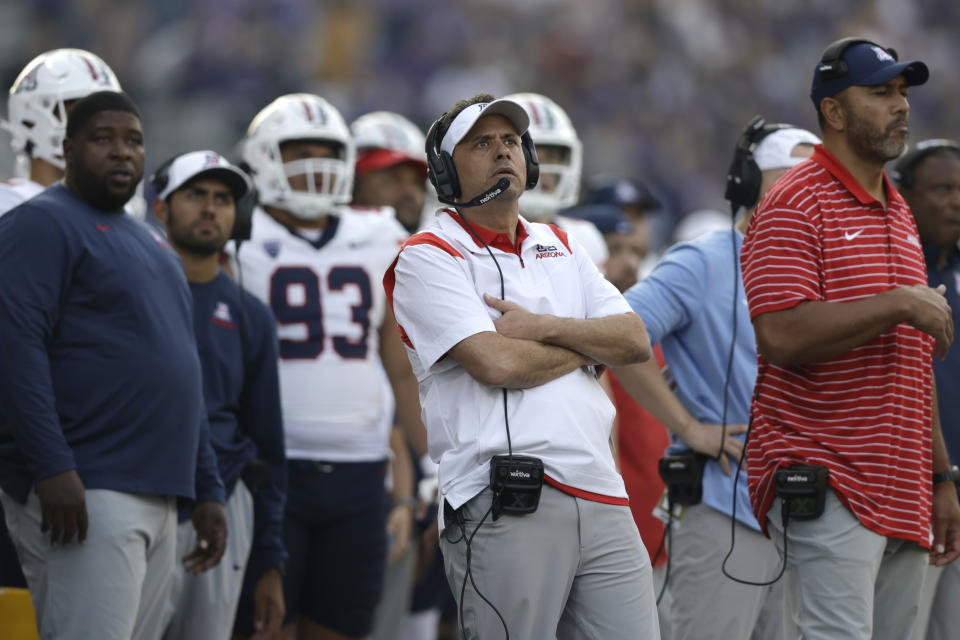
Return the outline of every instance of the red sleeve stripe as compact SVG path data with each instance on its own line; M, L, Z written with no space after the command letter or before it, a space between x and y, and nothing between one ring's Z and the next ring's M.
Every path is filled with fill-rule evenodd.
M394 272L399 256L399 252L386 271L383 278L383 285L388 303L395 314L395 310L393 308L393 296L395 285L395 272Z
M454 257L463 259L462 255L450 244L432 233L422 232L411 237L402 245L400 252L409 246L414 246L426 244L440 249ZM397 256L386 271L383 278L384 289L388 303L395 314L393 299L395 284L395 269L399 256L399 251ZM398 328L402 341L413 350L414 347L403 328L398 322Z
M446 241L432 233L428 232L421 232L414 235L407 240L401 248L401 252L406 247L426 244L432 246L436 247L444 251L450 255L457 258L464 259L462 254Z
M393 302L393 296L395 285L395 267L399 258L399 253L384 274L383 285L388 303L395 318L395 312ZM400 334L401 339L403 343L412 349L416 349L413 345L402 326L397 321L397 328Z

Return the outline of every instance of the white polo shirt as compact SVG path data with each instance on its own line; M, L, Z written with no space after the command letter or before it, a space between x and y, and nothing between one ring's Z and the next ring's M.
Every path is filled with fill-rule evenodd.
M508 451L501 388L481 384L446 354L456 344L474 334L495 330L494 320L500 313L483 302L482 293L500 298L501 286L497 268L486 248L469 234L457 214L442 209L431 224L408 240L384 278L385 289L393 307L414 373L418 376L421 403L431 457L439 463L440 494L456 509L489 485L489 458ZM535 388L508 391L508 417L514 454L539 457L544 463L546 482L576 496L615 504L628 505L624 483L616 469L608 442L615 409L592 373L579 369ZM632 311L620 293L601 275L581 246L557 226L529 222L521 217L517 228L517 250L505 236L472 224L473 229L488 243L503 272L506 299L534 313L584 319L602 317Z

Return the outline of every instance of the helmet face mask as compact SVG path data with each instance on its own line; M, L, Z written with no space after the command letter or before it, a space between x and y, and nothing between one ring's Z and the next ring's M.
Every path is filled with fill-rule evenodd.
M41 159L60 169L66 168L61 149L66 129L67 103L99 91L120 91L121 87L114 73L102 59L92 53L78 49L57 49L39 55L26 65L11 87L8 102L8 120L2 124L12 135L11 143L14 153L18 155L20 171L27 170L30 164L24 158Z
M304 220L314 220L329 214L334 208L350 203L354 177L355 149L348 129L339 112L323 98L309 94L288 94L277 99L258 113L251 123L242 145L243 160L251 167L253 181L258 191L261 203L283 209ZM281 147L292 142L316 143L331 148L334 152L328 156L318 154L295 158L284 162Z
M504 97L520 103L527 111L530 118L529 132L536 146L540 160L540 179L536 187L524 192L520 199L520 210L524 215L534 218L550 218L558 211L575 205L578 201L582 171L582 144L567 114L551 99L537 93L518 93Z

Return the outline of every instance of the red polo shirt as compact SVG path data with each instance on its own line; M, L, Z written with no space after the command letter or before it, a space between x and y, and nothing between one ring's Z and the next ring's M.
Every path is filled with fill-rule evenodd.
M932 338L903 322L886 333L830 361L802 366L779 367L760 356L748 456L749 481L754 512L765 531L767 512L774 497L773 474L777 468L800 462L828 466L831 485L840 499L865 526L882 535L911 540L928 548L931 510L931 440ZM760 204L748 229L741 254L744 282L752 319L761 314L791 308L807 300L843 303L867 298L892 288L926 283L926 270L916 227L908 206L883 175L888 208L869 195L843 165L819 144L811 159L793 168L778 181Z

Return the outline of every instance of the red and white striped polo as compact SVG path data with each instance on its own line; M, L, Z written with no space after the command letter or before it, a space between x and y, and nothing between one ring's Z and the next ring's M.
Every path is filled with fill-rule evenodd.
M931 411L933 338L902 322L886 333L826 363L780 367L760 357L748 454L748 471L752 502L759 522L766 528L766 514L775 495L772 473L778 468L800 462L828 466L831 485L840 499L865 526L881 535L911 540L928 548L931 510ZM778 181L760 204L748 228L741 255L744 282L752 319L761 314L791 308L807 300L841 303L865 299L889 289L928 283L917 230L909 207L883 175L888 208L868 194L843 165L819 144L810 160L793 168Z

